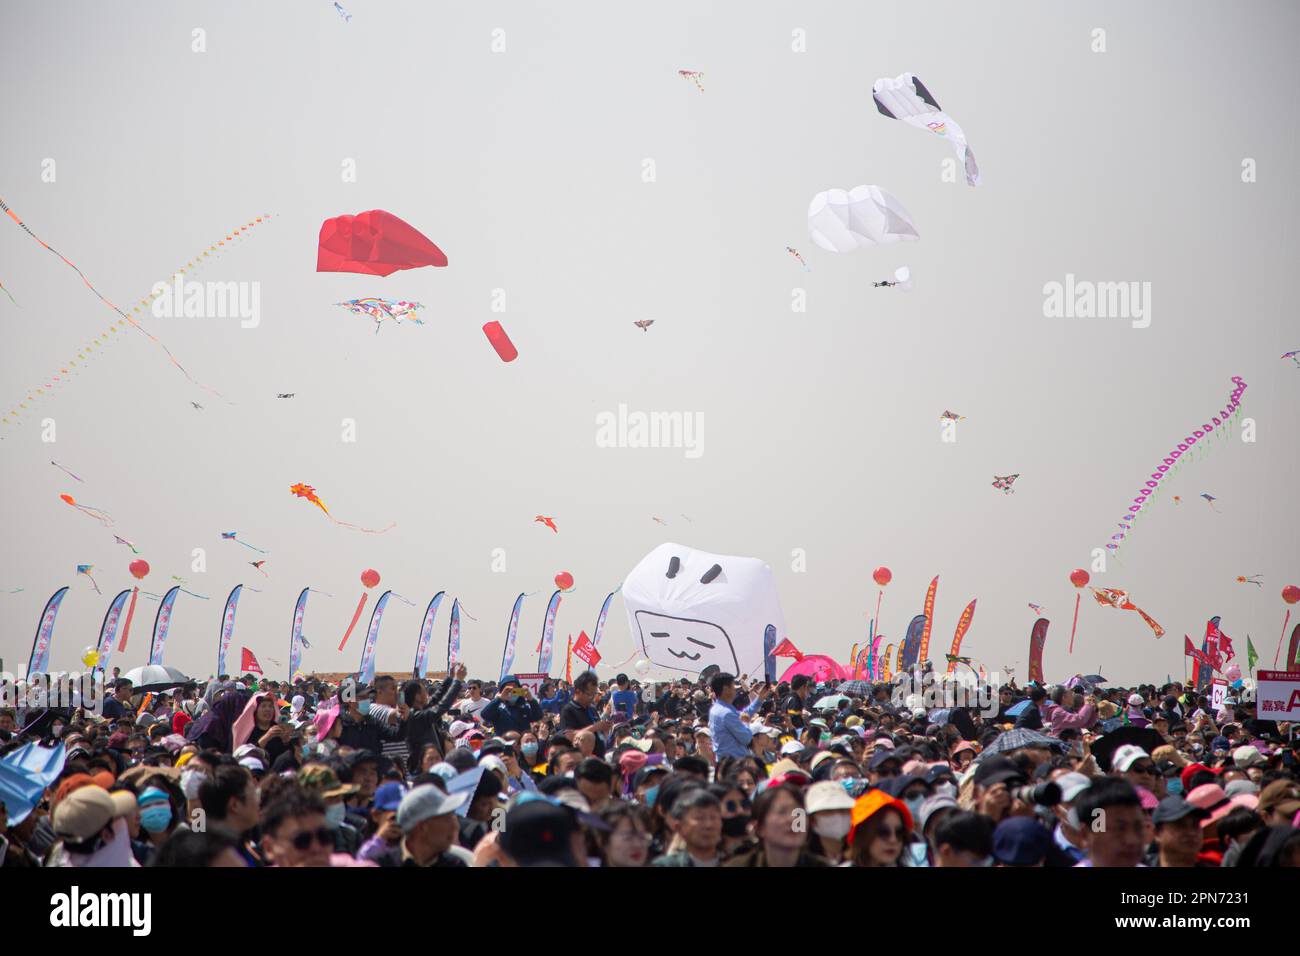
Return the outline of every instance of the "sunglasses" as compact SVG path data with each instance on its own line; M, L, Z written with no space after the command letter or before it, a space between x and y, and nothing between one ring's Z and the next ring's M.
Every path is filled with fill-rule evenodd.
M881 827L877 832L877 837L884 839L904 839L907 834L906 830L901 827Z
M729 815L733 815L739 812L750 810L751 806L750 801L746 800L725 800L722 805L725 812Z
M299 833L290 841L292 846L299 851L305 851L311 846L313 839L318 843L324 846L334 846L334 833L328 828L323 826L314 831L304 831Z
M1148 775L1156 775L1156 768L1152 765L1139 764L1130 768L1130 771L1137 774Z

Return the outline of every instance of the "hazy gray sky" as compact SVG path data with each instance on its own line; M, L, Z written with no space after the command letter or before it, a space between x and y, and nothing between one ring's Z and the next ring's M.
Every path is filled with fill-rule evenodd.
M1024 663L1034 601L1052 618L1044 664L1049 679L1096 670L1123 682L1182 672L1182 638L1216 613L1241 650L1249 633L1267 665L1281 633L1283 584L1300 582L1297 486L1300 368L1278 356L1300 346L1294 295L1300 8L1292 3L465 3L348 0L346 23L329 2L6 2L0 5L0 197L115 302L132 302L231 229L263 213L275 216L196 277L260 284L261 325L244 330L236 319L153 319L145 325L229 405L191 385L142 334L130 330L0 434L6 545L0 558L0 654L11 671L24 669L42 603L59 584L72 585L57 627L52 666L74 669L115 591L132 583L115 532L136 542L154 569L145 586L160 593L177 574L208 601L180 596L167 662L203 676L214 667L221 605L234 583L247 582L234 639L283 677L294 598L305 584L324 590L307 610L308 669L354 669L364 627L337 653L368 566L418 606L389 603L378 668L408 668L426 600L447 589L430 658L442 660L451 596L464 601L463 655L474 674L495 675L513 597L527 590L516 668L529 670L554 574L568 569L578 583L559 611L558 636L592 629L601 599L661 541L769 562L794 644L844 660L875 606L874 566L892 567L880 628L894 641L940 574L931 657L941 660L963 606L979 598L965 650L990 667ZM1 303L0 401L6 413L115 318L69 269L7 221L0 222ZM1222 440L1175 476L1098 584L1123 588L1169 632L1158 642L1137 615L1084 604L1073 658L1066 653L1074 594L1066 575L1089 562L1165 451L1222 406L1237 374L1258 441ZM324 218L376 208L402 216L446 251L450 266L377 277L315 273L316 236ZM891 191L913 215L922 240L835 256L809 241L805 211L815 192L870 183ZM942 180L947 143L876 113L872 81L912 70L964 129L984 174L979 188ZM1066 278L1151 283L1151 321L1045 318L1043 286ZM596 416L619 407L703 416L703 451L597 447ZM425 325L374 326L332 303L370 294L422 302ZM336 526L286 489L309 482L341 520L397 529L378 537ZM624 612L617 599L601 648L611 664L633 653ZM141 602L121 666L143 663L156 604ZM480 328L501 320L521 356L503 365ZM66 492L115 516L107 530L57 499ZM226 529L269 551L266 579L246 563L260 556L218 537ZM910 295L870 286L906 263L916 283ZM943 410L964 414L955 444L940 442ZM1021 474L1011 496L990 487L993 475ZM93 563L103 598L73 571ZM42 443L41 418L54 419L57 441ZM341 441L342 419L356 420L357 442ZM206 573L190 570L196 547L207 549ZM491 312L493 289L505 290L505 314ZM1257 163L1257 182L1242 183L1244 159ZM703 94L678 69L703 71ZM554 514L558 535L532 521Z

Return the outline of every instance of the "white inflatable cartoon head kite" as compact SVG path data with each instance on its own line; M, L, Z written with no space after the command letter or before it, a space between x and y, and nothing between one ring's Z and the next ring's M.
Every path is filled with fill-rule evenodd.
M631 571L621 586L632 638L644 655L656 667L696 674L713 664L725 673L758 676L764 673L765 644L767 652L785 637L784 622L772 570L760 559L713 554L667 542L653 550Z

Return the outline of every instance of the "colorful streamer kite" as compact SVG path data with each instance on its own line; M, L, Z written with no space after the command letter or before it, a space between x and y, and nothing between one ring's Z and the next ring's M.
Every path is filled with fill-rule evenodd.
M76 501L72 496L65 494L58 495L61 500L85 514L97 520L106 527L113 525L113 520L110 514L103 510L90 506L86 506Z
M1146 503L1159 487L1162 481L1172 468L1179 464L1182 456L1193 449L1203 438L1215 433L1222 434L1218 429L1226 428L1238 413L1241 405L1241 397L1248 386L1240 376L1233 376L1231 380L1234 386L1223 409L1208 422L1195 429L1172 449L1168 453L1156 467L1127 510L1129 512L1118 522L1122 532L1111 535L1111 540L1105 547L1116 551L1132 529L1133 523L1140 515Z
M220 393L193 378L162 341L142 327L133 316L148 308L161 291L154 292L139 301L128 314L101 295L89 282L77 267L33 234L0 198L0 207L40 245L53 253L75 270L92 291L120 317L120 321L114 321L95 337L81 346L74 356L61 365L43 384L31 388L23 400L15 403L0 419L0 425L17 425L29 404L35 402L79 372L81 367L100 350L121 340L113 337L130 325L163 350L169 360L190 382L219 397ZM240 227L173 272L179 275L188 274L214 255L219 256L225 246L243 238L242 234L270 218L270 214L256 218Z
M102 592L92 576L93 565L85 564L78 564L76 567L76 573L80 575L85 575L92 585L96 593L102 595Z
M1237 583L1247 583L1256 585L1258 587L1262 587L1262 583L1259 579L1263 574L1252 574L1254 575L1239 576L1235 579Z
M1123 590L1108 588L1091 588L1098 603L1104 606L1108 606L1123 610L1136 611L1151 628L1157 638L1162 637L1166 631L1143 610L1131 602L1128 593Z
M1284 360L1288 358L1292 359L1295 364L1300 368L1300 350L1294 350L1283 354L1281 357Z
M395 523L391 522L385 527L381 529L371 529L340 520L331 515L328 509L321 500L312 486L301 483L296 483L289 488L290 492L296 496L303 498L314 504L335 524L370 534L380 534L385 533L395 527Z
M373 297L368 297L337 303L335 304L356 314L369 316L375 323L375 333L378 334L382 321L389 321L400 324L404 319L418 325L426 324L415 314L417 310L425 308L419 303Z
M132 542L115 534L114 537L115 543L121 544L126 546L131 550L133 554L139 554L140 552Z
M704 74L702 71L678 70L679 75L692 81L700 92L703 93L704 89L701 82Z
M811 270L797 249L787 246L786 251L796 259L801 265L806 272Z
M644 332L648 331L649 327L654 324L655 320L651 319L646 320L635 320L633 324Z
M221 532L221 536L223 540L230 540L258 553L264 554L269 553L267 550L258 548L242 540L237 538L237 532L233 531Z
M553 532L558 533L558 529L555 524L554 517L550 517L541 515L537 515L534 519L535 523L542 523L551 529Z
M995 476L991 486L1001 491L1005 494L1010 494L1015 492L1012 486L1015 481L1020 476L1018 473L1007 476Z
M269 577L269 575L264 571L263 566L266 562L266 559L247 562L265 576Z
M346 11L337 0L332 4L336 10L345 21L349 23L353 16Z
M1044 612L1043 608L1039 605L1032 603L1028 603L1028 607L1035 612L1036 616L1044 616Z
M966 417L950 411L946 409L941 415L941 422L950 421L954 423L961 420L965 420Z

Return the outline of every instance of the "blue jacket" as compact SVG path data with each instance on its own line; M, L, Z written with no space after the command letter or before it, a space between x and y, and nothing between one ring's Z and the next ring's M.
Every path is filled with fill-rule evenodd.
M499 736L511 731L522 733L529 731L531 723L542 719L542 711L536 700L529 698L519 698L508 704L496 697L480 713L480 719L492 726L495 735Z

